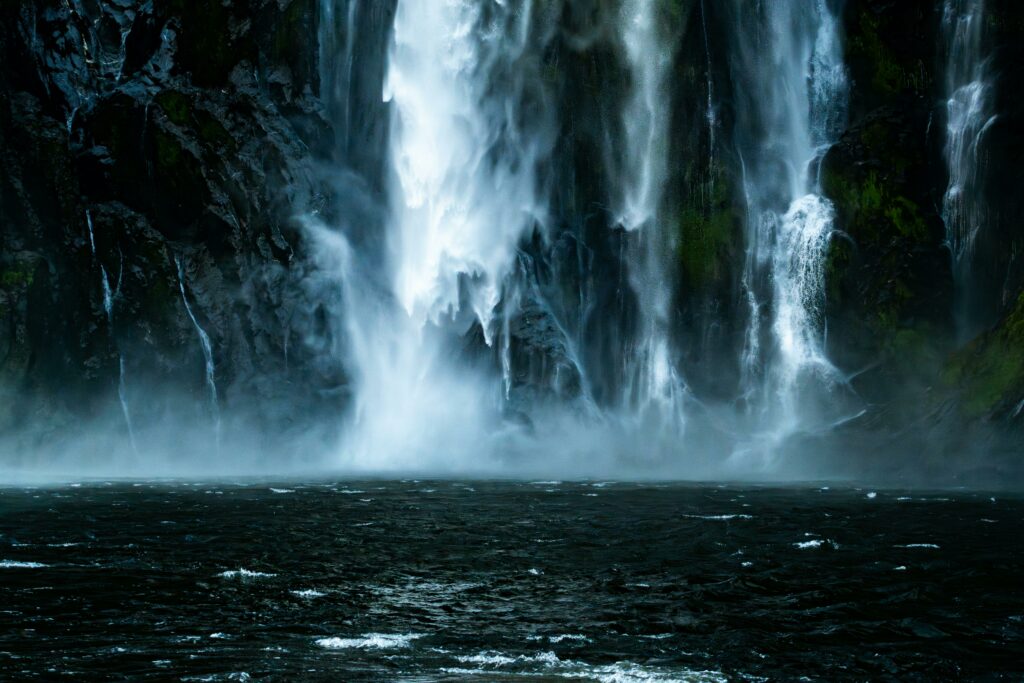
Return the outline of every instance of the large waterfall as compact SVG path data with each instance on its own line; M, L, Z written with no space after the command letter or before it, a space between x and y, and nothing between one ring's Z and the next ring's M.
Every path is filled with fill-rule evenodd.
M391 112L384 175L388 200L379 262L362 254L351 234L311 222L323 267L337 271L343 291L342 350L354 376L354 404L341 446L348 464L375 470L430 465L457 470L492 467L489 453L508 459L522 440L566 438L561 450L577 439L621 444L611 450L657 450L683 468L691 450L684 432L690 410L708 411L690 391L672 318L678 292L680 235L667 200L673 108L678 99L670 76L675 52L690 19L659 0L628 0L590 17L573 2L398 1L380 94ZM836 17L826 1L771 3L747 13L742 2L724 10L736 21L731 63L744 109L736 128L749 220L744 295L749 303L742 392L747 417L724 428L742 451L765 454L792 432L840 414L838 407L820 406L843 380L823 352L823 259L832 228L832 206L817 187L816 164L843 124L847 86ZM583 16L592 24L578 45L601 45L625 79L601 133L608 163L602 184L608 219L603 234L573 236L590 259L603 242L620 244L608 267L622 273L617 295L626 317L597 314L596 322L575 320L571 312L595 307L585 287L566 292L564 268L553 248L565 230L551 210L562 149L558 139L571 117L557 83L560 23ZM522 371L522 325L535 335L538 317L567 360L553 371L528 367L532 380L556 384L572 373L578 402L524 404L511 396ZM344 102L361 58L351 50L360 3L327 2L321 18L343 37L321 41L341 55L328 62L340 71L327 77L339 132L350 141L352 108ZM715 106L704 5L697 9L708 77L706 112L714 146ZM586 380L589 373L607 377L622 398L594 400ZM612 351L600 358L575 351L598 339Z
M935 472L1017 448L1024 403L1024 230L1014 168L1024 149L1019 68L1024 4L995 0L292 0L256 3L71 0L46 6L15 0L0 11L0 145L7 169L0 179L0 445L27 467L96 462L138 471L320 469L530 477L828 478L902 467L918 451Z

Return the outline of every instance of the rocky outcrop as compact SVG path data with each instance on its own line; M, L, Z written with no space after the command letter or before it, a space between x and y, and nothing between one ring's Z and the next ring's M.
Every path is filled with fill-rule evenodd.
M309 37L317 31L316 3L309 0L235 2L163 0L135 3L75 2L5 2L0 11L0 150L6 171L0 183L3 230L0 234L0 367L7 404L2 427L36 422L49 425L87 420L112 405L123 367L128 399L141 424L176 410L174 396L201 406L207 380L197 324L210 336L221 400L284 427L305 413L338 409L327 399L345 382L340 360L322 352L330 328L316 325L319 303L308 296L302 278L302 243L294 216L329 206L331 189L317 167L333 150L332 132L318 97L317 58Z

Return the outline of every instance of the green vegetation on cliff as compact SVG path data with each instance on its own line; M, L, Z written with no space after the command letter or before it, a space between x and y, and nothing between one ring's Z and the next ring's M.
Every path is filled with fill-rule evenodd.
M944 378L947 385L959 391L962 409L968 417L978 418L1003 410L1015 410L1024 396L1024 292L1021 292L1011 313L994 329L978 338L954 355L946 367Z

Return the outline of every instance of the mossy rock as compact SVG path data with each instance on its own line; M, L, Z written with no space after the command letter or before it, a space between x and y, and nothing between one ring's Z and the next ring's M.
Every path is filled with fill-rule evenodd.
M977 418L1005 413L1012 417L1024 400L1024 291L1017 298L1015 306L996 328L981 336L951 357L943 373L943 379L946 385L958 392L960 408L968 418Z
M846 62L853 82L852 106L855 116L899 99L930 98L936 89L936 37L940 20L941 4L930 0L851 0L846 5L844 16Z
M184 93L174 90L165 90L156 95L155 100L167 116L170 121L179 126L186 126L190 124L193 105L190 98Z
M853 370L876 363L891 364L910 374L926 367L935 367L951 340L952 273L944 226L937 213L928 150L920 131L928 118L923 110L882 108L849 129L824 158L820 175L823 193L835 204L837 234L832 239L825 271L830 354L843 366Z
M723 280L731 278L735 270L737 259L737 250L743 247L743 213L733 200L731 185L720 164L712 164L709 174L692 185L683 205L679 210L674 221L678 259L682 267L682 274L686 285L692 290L698 291L717 287Z

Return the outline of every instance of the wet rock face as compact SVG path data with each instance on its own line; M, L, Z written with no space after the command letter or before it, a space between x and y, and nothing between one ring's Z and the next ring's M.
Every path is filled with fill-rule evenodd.
M310 320L317 315L301 280L302 245L294 216L327 206L331 192L316 169L333 148L332 132L319 102L316 52L317 4L311 0L228 2L198 0L32 2L17 0L0 7L0 148L6 172L0 182L3 229L0 233L0 328L4 335L0 366L5 385L34 398L20 403L23 413L80 420L109 402L123 361L130 391L142 392L155 381L170 395L200 396L205 386L204 364L196 323L210 336L223 401L283 415L274 402L333 410L323 398L345 382L341 366L325 367ZM197 320L193 324L183 303L182 288ZM139 410L158 413L157 398ZM110 289L109 313L104 298L104 276Z
M854 373L874 365L914 367L925 357L943 353L951 345L953 288L950 253L945 242L945 228L935 208L942 191L928 181L934 166L919 127L920 112L881 107L852 125L827 155L821 168L823 189L836 205L838 231L831 238L826 269L829 355L842 367Z

